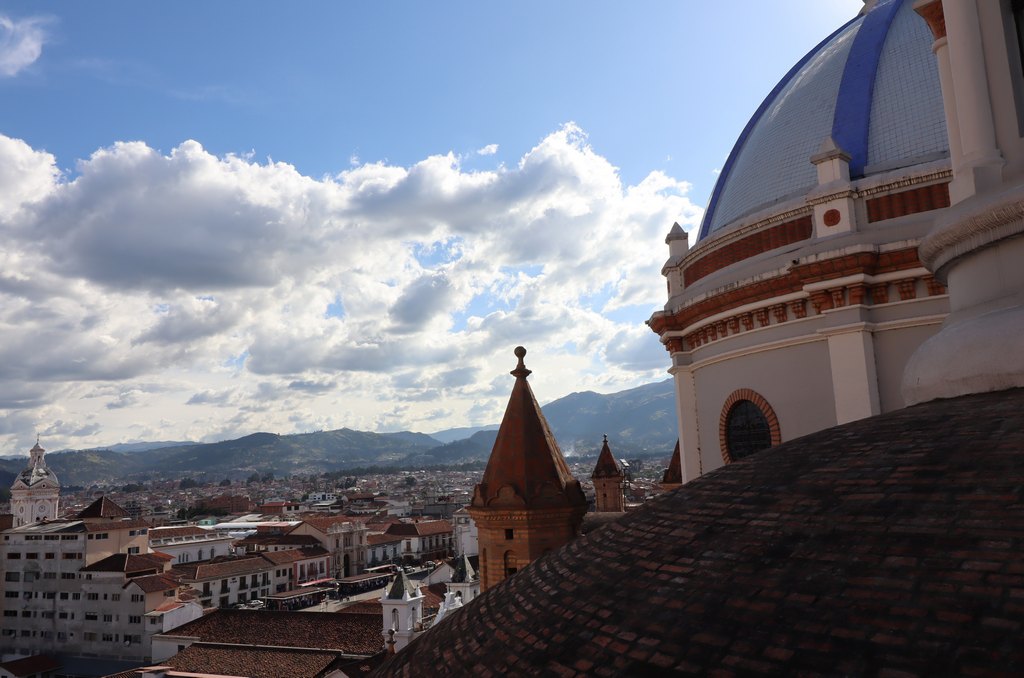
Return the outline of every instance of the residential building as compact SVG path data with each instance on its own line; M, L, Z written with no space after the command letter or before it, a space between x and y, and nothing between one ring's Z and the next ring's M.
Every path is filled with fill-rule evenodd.
M290 531L288 535L306 535L315 537L322 547L331 554L331 573L333 577L341 578L362 572L366 565L367 535L366 525L360 520L350 516L307 514L301 517L302 521Z
M184 563L212 559L218 556L227 555L233 551L233 539L224 533L196 526L182 526L178 527L155 527L149 529L149 544L151 549L165 553L172 557L174 563Z

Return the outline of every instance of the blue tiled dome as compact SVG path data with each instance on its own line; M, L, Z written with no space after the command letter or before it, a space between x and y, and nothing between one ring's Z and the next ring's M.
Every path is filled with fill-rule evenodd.
M870 11L846 24L804 57L767 96L739 137L716 184L700 230L701 239L747 215L801 195L816 185L816 170L809 160L829 135L851 156L850 170L854 178L948 156L948 146L938 73L931 47L934 40L923 19L912 10L912 0L880 0Z

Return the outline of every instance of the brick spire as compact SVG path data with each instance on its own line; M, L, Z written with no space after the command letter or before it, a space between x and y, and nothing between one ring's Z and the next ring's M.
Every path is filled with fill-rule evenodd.
M670 461L669 467L665 470L661 484L664 489L668 490L680 486L683 482L682 477L680 443L678 438Z
M558 549L577 536L588 503L579 482L573 477L527 381L530 372L522 361L527 352L522 346L514 349L519 363L511 373L516 380L482 481L476 486L472 502L468 510L478 527L480 552L480 591L484 591L511 576L547 552Z
M519 362L511 374L516 377L508 404L481 483L475 489L472 506L481 508L498 505L507 508L553 508L585 505L586 501L579 483L573 476L526 379L531 372L524 364L526 349L520 346L514 350Z
M621 479L624 475L623 471L614 457L609 447L607 435L605 435L603 441L603 445L592 475L592 479L603 478L617 478Z

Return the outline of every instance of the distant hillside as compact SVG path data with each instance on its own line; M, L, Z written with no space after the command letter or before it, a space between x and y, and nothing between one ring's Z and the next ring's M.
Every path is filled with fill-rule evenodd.
M213 443L155 444L147 450L146 443L118 446L119 450L92 450L49 453L46 458L63 484L88 485L95 483L117 484L145 476L166 477L204 477L208 481L217 481L225 477L240 479L257 472L277 475L313 474L364 466L434 466L488 459L497 434L497 425L490 427L451 429L431 435L409 432L379 434L348 429L282 436L261 431L238 439ZM669 456L677 435L672 382L668 380L612 394L575 393L547 404L543 410L564 453L592 455L599 451L602 434L607 434L617 456L638 455ZM0 474L15 474L23 468L28 458L0 461ZM464 432L472 432L468 437L454 438Z
M428 434L442 444L446 444L467 439L479 432L484 431L496 431L498 427L498 423L493 425L474 427L463 427L447 429Z
M617 456L628 454L645 454L668 456L673 448L678 435L672 379L606 395L589 392L574 393L543 406L543 411L562 450L568 455L577 449L585 454L600 450L602 435L607 434L611 445Z

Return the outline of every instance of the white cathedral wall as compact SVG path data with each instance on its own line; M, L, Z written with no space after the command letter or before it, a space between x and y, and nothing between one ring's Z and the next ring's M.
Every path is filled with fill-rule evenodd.
M694 374L697 393L697 417L702 469L704 473L724 465L719 438L719 422L726 399L737 389L749 388L765 398L777 415L783 441L788 440L836 424L831 368L825 339L815 337L796 340L804 343L748 353L694 368Z

